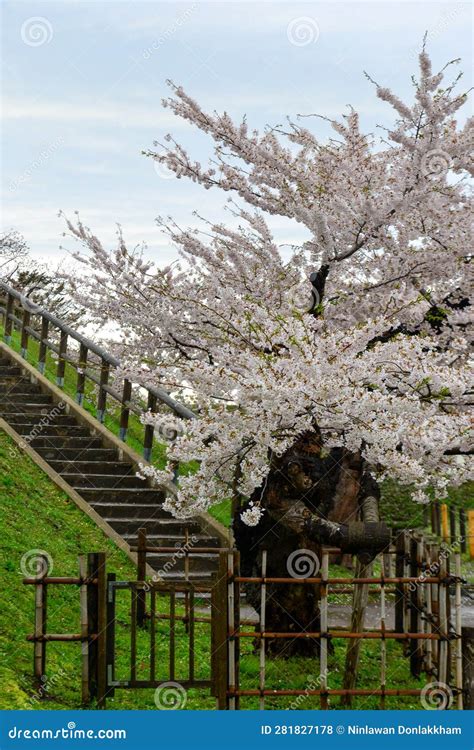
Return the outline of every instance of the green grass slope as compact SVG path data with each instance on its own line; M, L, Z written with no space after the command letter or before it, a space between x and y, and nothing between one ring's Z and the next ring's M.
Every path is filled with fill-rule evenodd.
M78 554L105 550L108 555L108 570L117 573L117 580L135 580L135 571L128 559L48 478L5 434L0 432L0 479L2 603L0 610L0 709L53 709L80 708L80 643L48 643L47 674L50 683L50 699L37 701L33 686L33 645L24 639L33 631L34 613L34 589L22 584L21 560L25 554L35 550L44 550L52 557L55 576L76 576ZM269 688L309 689L317 687L318 661L312 658L268 659L267 682ZM79 632L79 591L74 586L51 586L48 595L48 632ZM121 590L118 594L116 629L117 679L127 679L129 672L130 636L130 592ZM421 683L410 677L407 659L402 658L400 645L388 641L388 687L421 687ZM155 709L154 689L140 690L117 690L114 698L108 700L108 708ZM368 641L363 644L359 687L377 688L380 644ZM209 624L197 623L195 647L196 677L209 677L210 652ZM243 639L241 664L242 687L255 689L258 685L258 655L253 652L252 639ZM168 680L169 624L163 619L157 625L158 679ZM335 638L334 651L329 660L329 684L333 689L342 686L345 643ZM188 667L188 640L182 623L176 625L177 681L185 679ZM318 708L318 698L304 696L299 698L268 699L267 708ZM138 635L138 678L147 678L149 666L149 633L145 630ZM188 690L186 709L213 709L216 703L207 691ZM387 708L418 708L418 699L387 699ZM354 701L355 708L377 708L378 699L369 696ZM242 708L258 708L257 698L250 697L242 700ZM167 603L160 602L158 611L167 614ZM333 707L338 708L339 700L334 698Z

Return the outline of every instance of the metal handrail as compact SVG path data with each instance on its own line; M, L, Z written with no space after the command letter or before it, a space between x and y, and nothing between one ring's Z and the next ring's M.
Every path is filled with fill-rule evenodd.
M76 400L81 406L84 398L84 385L86 378L99 387L97 410L97 417L100 422L104 423L107 394L111 396L122 405L121 415L120 438L126 442L129 412L141 413L140 409L131 403L132 380L124 379L124 387L122 395L108 384L109 369L121 367L120 360L105 350L90 339L76 331L64 321L38 305L32 299L0 280L0 289L6 297L6 305L0 305L0 313L5 319L5 340L8 345L11 341L12 326L17 327L21 333L21 354L26 360L28 353L28 342L30 337L39 342L40 350L38 369L43 374L45 367L47 349L58 355L57 385L64 388L64 372L66 363L71 364L78 373ZM154 410L158 402L167 406L178 416L185 419L191 419L197 416L192 410L175 400L163 389L145 385L138 381L133 382L148 393L148 408ZM150 460L153 438L153 426L145 426L144 458ZM86 365L89 351L101 360L100 375L95 375ZM80 348L78 361L67 353L68 338L78 342ZM48 332L50 324L60 332L59 346L48 339ZM30 325L31 316L39 316L41 320L41 334ZM23 309L23 317L19 318L15 313L15 300Z

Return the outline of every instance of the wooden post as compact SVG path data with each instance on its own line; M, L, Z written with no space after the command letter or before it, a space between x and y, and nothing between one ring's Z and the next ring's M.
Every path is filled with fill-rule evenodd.
M266 625L266 585L265 580L261 582L260 595L260 623L259 627L260 631L259 658L259 689L260 691L259 706L260 711L265 709L265 698L264 694L266 677L266 640L264 636ZM262 550L261 567L261 575L264 580L267 572L267 550Z
M404 632L404 610L405 606L404 583L397 583L395 587L395 630L400 633ZM402 578L404 573L405 541L405 532L403 531L398 534L396 542L395 574L397 578Z
M11 343L11 338L13 323L11 316L13 315L14 305L14 299L12 295L8 293L7 297L5 314L4 331L4 338L6 343L9 344Z
M236 706L236 701L234 692L236 688L236 675L235 671L236 653L236 641L234 633L235 627L235 601L233 559L232 550L227 555L227 591L228 595L227 602L228 632L228 685L230 694L228 704L229 710L235 710ZM262 554L262 567L263 565L263 552ZM266 562L266 552L265 554L265 564Z
M474 559L474 510L469 510L467 514L468 526L468 543L470 559Z
M441 534L442 538L445 542L449 542L449 535L448 512L448 507L444 502L441 506Z
M452 545L457 539L456 526L456 510L454 507L450 506L448 510L449 516L449 527L450 541Z
M104 359L101 360L100 381L97 406L97 420L102 423L105 421L105 415L107 396L106 388L108 384L110 369L110 364Z
M236 632L239 633L240 629L240 614L241 604L240 600L241 590L241 584L235 581L235 577L240 576L240 552L236 548L233 552L234 567L234 590L235 594L234 599L234 627ZM237 637L235 645L235 675L236 687L239 688L240 684L240 638ZM235 706L237 710L240 709L240 696L236 696L236 701Z
M31 315L30 311L26 308L24 308L22 317L21 340L21 356L26 360L28 356L28 350L29 334L27 329L30 324Z
M463 710L463 668L462 645L461 634L462 636L462 602L461 579L462 570L461 565L461 553L455 552L455 573L456 577L455 592L455 610L456 632L457 639L455 645L456 679L456 687L458 691L457 696L457 706L458 710Z
M82 669L81 693L83 706L88 705L90 701L89 678L89 637L88 615L87 586L86 580L87 576L87 560L85 555L79 555L79 575L83 582L80 586L80 617L81 635L84 640L81 641Z
M350 629L354 633L359 633L363 631L364 627L364 619L368 598L369 584L354 584L352 611ZM345 663L345 670L343 684L343 689L348 690L353 690L356 684L361 642L358 638L350 639L347 647ZM367 578L372 576L372 562L368 563L363 563L357 558L355 573L355 578ZM341 703L347 706L351 706L351 695L342 696Z
M321 709L328 710L327 680L328 664L328 589L327 580L329 576L329 556L327 552L322 550L322 557L320 595L320 630L321 634L320 643L320 673L319 677L321 693L320 694L320 703Z
M465 553L467 551L466 534L466 513L464 508L459 508L459 519L460 541L460 548L462 553Z
M153 425L145 425L144 438L144 446L143 455L145 460L149 461L151 460L153 443L154 435L154 429ZM153 413L156 411L157 399L155 395L150 392L148 392L147 410Z
M49 320L42 316L41 329L38 360L38 369L41 374L44 374L46 367L47 356L48 346L47 344L49 328Z
M62 388L64 385L64 381L66 362L65 356L67 351L68 334L61 330L60 334L59 351L57 367L57 371L56 380L57 385Z
M213 583L211 595L211 620L213 651L212 673L213 693L216 697L218 709L223 710L228 708L227 690L228 680L227 642L228 638L227 603L227 554L224 550L219 555L219 562L217 574Z
M47 583L40 583L47 575L49 567L49 562L47 556L39 554L37 558L37 575L35 576L39 583L35 584L35 625L34 636L40 640L35 640L34 645L34 670L35 688L38 692L38 694L43 695L46 681L46 641L41 639L46 635L47 627Z
M107 573L107 610L106 614L107 618L106 633L106 660L107 664L106 669L107 682L106 697L113 697L115 693L115 689L108 686L110 681L115 681L115 590L108 586L116 580L116 573Z
M145 581L146 577L146 564L147 532L146 528L138 528L138 535L137 568L137 581ZM146 592L143 588L142 589L137 590L137 625L142 628L145 627L146 621Z
M121 440L126 441L130 410L130 403L132 395L132 385L131 380L125 379L123 385L121 414L120 419L120 431L119 436Z
M468 627L466 626L462 628L462 652L463 674L463 702L464 710L474 710L474 627Z
M88 350L84 343L80 343L76 387L76 402L81 406L83 405L85 388L86 374Z
M409 631L415 633L420 632L420 601L419 580L417 580L409 585L410 596ZM415 677L419 677L421 673L421 653L420 644L415 639L409 639L410 666L411 674ZM420 574L418 555L418 541L413 536L410 540L410 556L409 577L419 579Z
M99 708L105 708L106 676L106 636L107 614L107 595L106 574L105 553L89 553L88 558L88 590L87 595L89 650L89 696L96 698ZM91 583L93 579L97 579L97 583Z

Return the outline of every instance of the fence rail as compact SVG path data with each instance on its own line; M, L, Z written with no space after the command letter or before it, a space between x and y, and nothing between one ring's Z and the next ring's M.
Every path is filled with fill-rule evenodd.
M38 306L35 302L4 282L0 282L0 298L4 300L0 307L0 313L4 322L4 336L7 344L11 344L12 334L15 328L19 331L21 340L20 349L23 358L28 359L30 339L34 339L39 345L37 369L41 373L45 373L48 351L57 356L56 375L56 385L64 389L66 364L72 366L76 372L76 384L75 397L78 404L83 405L87 381L97 388L96 416L100 423L104 422L108 397L113 398L120 406L120 438L126 443L130 413L141 414L145 410L132 402L132 393L134 384L146 392L146 409L154 412L160 404L165 405L176 415L185 419L190 419L196 416L193 411L171 397L165 390L145 385L139 382L132 383L129 379L123 379L121 389L112 387L110 381L112 372L120 367L120 361L95 343L73 329L66 323L47 311ZM151 459L154 436L154 426L148 425L144 428L143 455L146 460ZM91 354L96 358L96 372L91 368ZM69 346L71 339L76 345L75 351L71 353ZM50 336L53 328L58 341L53 341ZM33 325L34 318L39 322Z

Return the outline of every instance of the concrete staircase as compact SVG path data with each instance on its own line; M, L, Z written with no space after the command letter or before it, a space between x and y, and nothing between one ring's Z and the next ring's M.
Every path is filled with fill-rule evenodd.
M138 528L146 527L149 544L156 547L181 547L186 531L192 536L194 547L220 547L221 541L206 531L200 519L193 521L179 521L162 509L163 493L137 477L134 465L121 457L118 449L106 445L101 433L79 421L74 414L61 409L43 381L41 386L16 362L0 352L0 415L20 437L124 539L131 546L136 545ZM184 556L167 553L147 554L147 562L164 579L177 582L184 580ZM216 572L217 556L212 554L200 554L189 558L189 580L206 580Z

